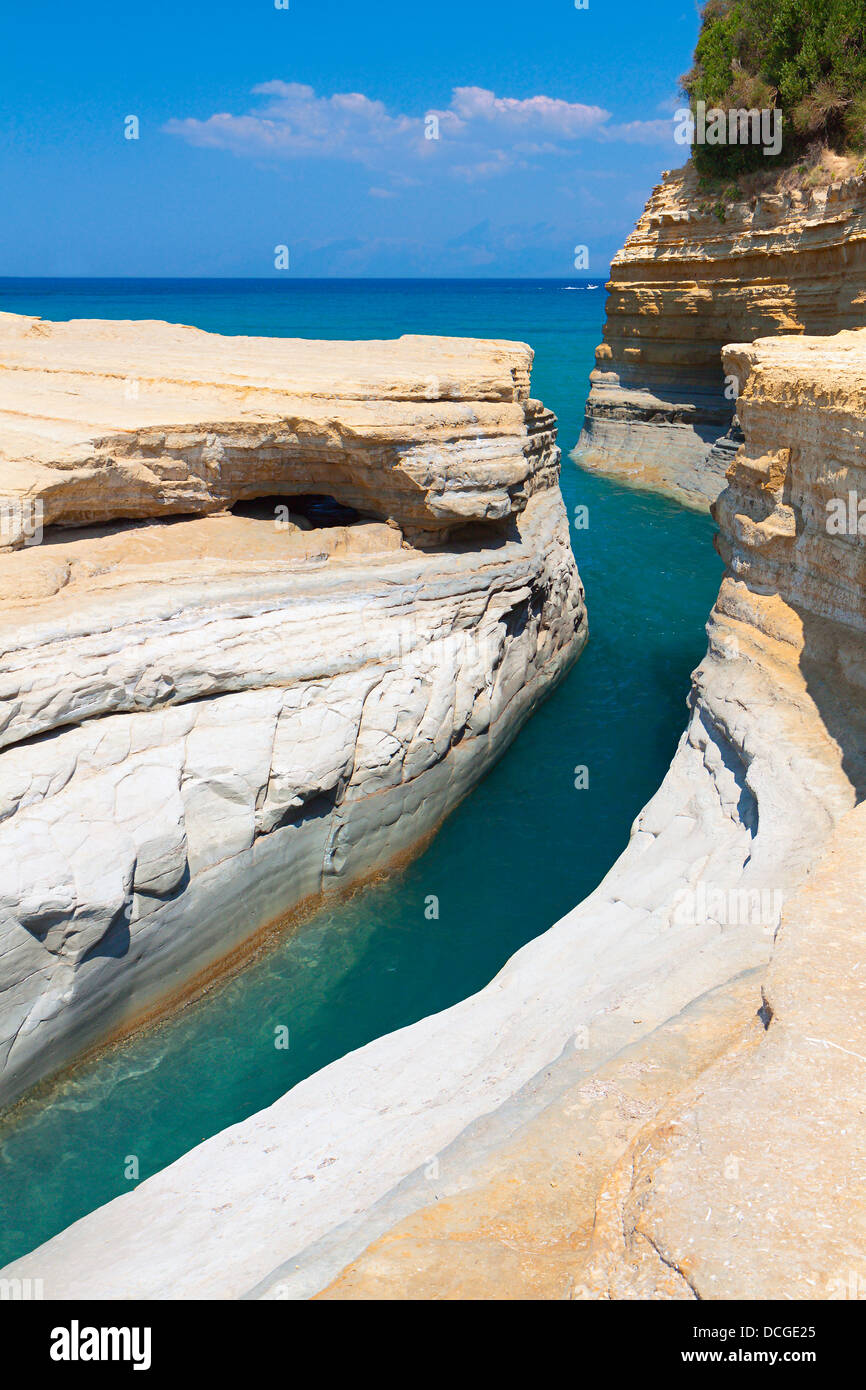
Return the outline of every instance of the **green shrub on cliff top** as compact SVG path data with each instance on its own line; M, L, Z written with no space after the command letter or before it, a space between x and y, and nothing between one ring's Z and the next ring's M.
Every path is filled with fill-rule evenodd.
M866 149L866 0L710 0L705 7L692 70L681 81L694 109L698 100L722 109L779 107L783 116L782 153L773 161L755 147L731 145L699 145L694 147L694 162L704 173L737 173L763 164L792 162L816 139L839 152Z

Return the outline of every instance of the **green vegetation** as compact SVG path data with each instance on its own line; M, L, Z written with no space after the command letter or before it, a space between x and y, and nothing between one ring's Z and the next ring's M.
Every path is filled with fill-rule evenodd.
M783 120L782 151L777 157L766 157L759 147L747 145L695 145L693 152L695 166L706 175L736 175L762 166L791 164L803 158L805 150L818 145L843 154L866 149L866 0L707 0L692 70L681 80L693 110L701 99L708 108L780 108Z

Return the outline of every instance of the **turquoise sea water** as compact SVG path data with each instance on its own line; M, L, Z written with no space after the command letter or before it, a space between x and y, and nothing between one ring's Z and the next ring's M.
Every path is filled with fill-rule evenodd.
M589 528L571 536L589 600L590 644L566 680L532 719L501 761L447 821L429 849L406 870L316 917L268 953L169 1022L84 1066L0 1123L0 1265L134 1184L124 1174L133 1155L145 1179L204 1138L271 1103L297 1081L371 1039L448 1006L483 986L517 948L552 924L595 886L622 849L633 817L660 782L683 726L689 673L705 649L704 623L720 579L708 519L578 471L567 455L577 442L593 353L603 322L604 292L573 281L0 281L0 309L62 319L73 317L161 318L221 332L332 338L393 337L405 332L510 338L528 341L537 351L532 391L559 415L563 465L562 488L570 514L578 502L589 506ZM427 922L423 904L430 893L440 899L440 919ZM589 767L589 789L574 790L574 767ZM291 1031L288 1051L273 1046L279 1024Z

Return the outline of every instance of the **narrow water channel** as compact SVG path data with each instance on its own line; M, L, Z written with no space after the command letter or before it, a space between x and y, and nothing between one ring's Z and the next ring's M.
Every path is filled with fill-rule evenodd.
M167 1023L104 1054L12 1112L0 1126L0 1265L22 1253L161 1168L206 1137L267 1105L304 1077L375 1037L450 1005L483 986L518 947L547 928L595 887L624 845L632 819L663 777L683 725L689 674L705 649L704 623L718 586L721 567L712 549L710 520L578 471L567 457L578 436L594 347L600 336L605 294L572 282L205 282L48 282L0 281L0 308L52 317L164 318L222 332L324 337L393 337L405 332L516 338L537 348L533 390L559 416L564 496L571 515L578 502L589 506L589 528L571 533L588 599L591 641L575 669L527 725L505 757L451 816L425 854L400 873L319 914L261 958ZM435 893L440 904L438 921L425 917L425 899ZM589 768L589 788L575 790L575 766ZM288 1028L289 1048L275 1048L275 1029Z

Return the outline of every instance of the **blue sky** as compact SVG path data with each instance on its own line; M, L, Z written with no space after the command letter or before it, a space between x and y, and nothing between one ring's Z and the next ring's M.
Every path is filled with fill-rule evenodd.
M275 246L289 247L291 275L569 276L576 244L589 247L589 273L604 273L663 169L682 164L684 150L671 139L679 75L689 67L700 18L692 0L591 0L583 11L570 0L292 0L281 10L270 0L201 0L197 3L25 3L19 0L0 19L0 174L4 195L0 223L0 275L263 276L275 274ZM126 117L138 117L139 139L124 139Z

